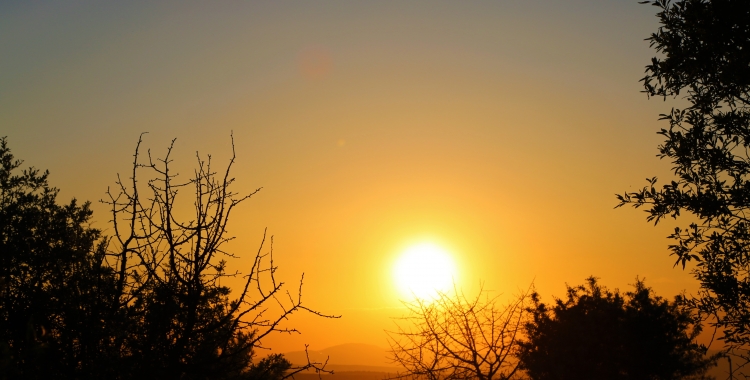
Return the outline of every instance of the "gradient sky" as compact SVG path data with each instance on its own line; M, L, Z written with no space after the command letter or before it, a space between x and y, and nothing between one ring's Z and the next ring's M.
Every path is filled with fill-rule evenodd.
M658 116L674 103L645 97L638 82L653 52L644 40L657 26L654 8L629 0L499 1L315 1L109 2L100 1L0 2L0 135L7 135L14 154L28 165L51 170L51 183L61 189L61 199L100 200L118 173L126 173L140 132L148 131L144 144L158 155L176 137L176 165L189 175L197 150L226 163L233 130L237 153L237 190L264 189L241 208L231 222L231 233L238 236L233 251L250 259L266 226L275 237L275 253L281 277L293 283L305 272L305 303L323 312L344 315L337 321L301 316L291 322L304 334L273 338L266 343L281 352L353 342L387 345L383 331L402 310L390 274L397 256L412 243L431 241L451 252L460 268L459 286L473 293L482 281L486 290L510 295L533 282L545 299L563 294L565 283L580 284L589 275L599 276L603 285L625 289L640 275L663 297L697 289L690 273L674 268L667 249L671 220L654 228L640 210L617 209L614 194L644 186L646 176L668 177L670 164L656 159ZM95 226L107 230L105 207L95 204ZM230 265L241 270L248 260L233 260Z

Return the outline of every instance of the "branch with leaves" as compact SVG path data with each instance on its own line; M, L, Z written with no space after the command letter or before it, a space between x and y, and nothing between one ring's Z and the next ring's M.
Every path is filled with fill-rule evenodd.
M683 213L694 216L692 222L678 228L668 237L674 241L668 246L676 260L676 264L685 268L688 262L695 262L693 273L702 288L692 301L694 307L711 320L713 325L724 333L720 338L729 350L749 361L750 331L750 183L750 57L750 2L738 0L654 0L641 2L657 7L660 26L647 40L659 55L646 66L643 91L650 97L683 97L688 103L684 109L673 108L659 118L670 124L658 132L665 140L658 148L660 158L671 161L675 178L658 187L656 178L648 179L648 185L639 190L618 195L619 206L629 205L646 209L648 221L656 223L667 217L677 218Z

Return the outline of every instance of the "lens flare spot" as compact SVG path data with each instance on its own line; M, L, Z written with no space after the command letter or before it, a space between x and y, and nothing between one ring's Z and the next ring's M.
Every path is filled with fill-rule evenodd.
M298 66L300 74L306 79L311 80L321 80L329 75L333 67L333 59L329 50L322 46L310 46L300 51L298 55Z

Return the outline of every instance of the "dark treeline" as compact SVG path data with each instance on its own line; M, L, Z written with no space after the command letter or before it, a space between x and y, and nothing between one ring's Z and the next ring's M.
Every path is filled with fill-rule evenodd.
M169 170L171 146L165 158L153 161L149 152L145 160L137 151L128 180L119 180L104 202L111 208L111 236L104 236L101 231L90 226L92 211L89 203L57 203L58 190L48 184L48 174L32 168L21 170L22 162L12 156L5 137L0 140L0 333L0 378L5 379L70 379L93 378L121 379L150 378L199 379L279 379L297 371L280 354L253 360L263 337L277 331L295 332L279 324L296 311L314 312L301 303L301 282L297 298L276 298L284 285L273 278L272 244L262 244L246 273L227 273L225 258L233 255L222 249L228 241L227 224L233 208L254 194L240 196L231 191L230 171L234 158L220 175L200 157L194 177L182 182ZM194 193L192 218L180 221L174 213L178 191ZM231 275L244 277L244 287L232 295L228 287L220 285L219 279Z

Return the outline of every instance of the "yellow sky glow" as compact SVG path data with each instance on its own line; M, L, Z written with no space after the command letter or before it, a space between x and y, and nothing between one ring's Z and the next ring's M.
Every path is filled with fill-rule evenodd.
M669 163L656 159L660 113L668 111L671 103L646 98L638 81L654 53L643 39L657 29L654 8L627 1L573 0L462 2L440 0L399 2L333 0L324 2L160 2L104 2L0 2L0 136L7 136L13 154L28 166L51 170L50 183L61 189L59 200L92 200L94 226L111 236L107 207L97 202L120 176L128 178L137 137L147 130L142 148L161 158L174 137L173 168L186 180L194 170L196 151L212 155L213 168L221 170L231 154L230 132L235 143L234 190L241 194L264 188L235 210L228 227L235 239L225 248L239 258L227 258L229 271L246 271L266 228L274 237L274 259L278 276L294 293L304 272L304 301L307 307L343 318L331 320L301 313L284 322L302 333L270 336L263 343L278 353L355 342L387 346L385 331L403 311L404 288L414 287L417 269L395 269L410 247L427 242L447 252L462 291L473 295L482 283L486 291L509 296L531 284L548 300L592 275L611 288L627 289L639 275L664 298L698 288L688 269L674 268L666 237L676 226L668 219L653 228L641 210L617 209L614 194L642 187L646 176L670 177ZM193 205L188 191L179 193L186 211ZM418 269L440 260L417 259ZM436 276L441 287L447 274Z

